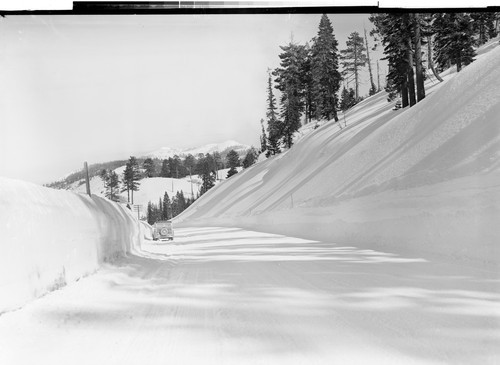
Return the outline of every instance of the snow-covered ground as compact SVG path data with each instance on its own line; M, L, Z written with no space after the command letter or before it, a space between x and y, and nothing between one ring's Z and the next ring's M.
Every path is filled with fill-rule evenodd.
M401 256L386 252L339 245L332 241L315 241L230 228L207 228L203 229L178 229L174 243L143 245L147 251L140 256L130 256L103 268L98 273L35 301L20 310L0 316L0 363L21 365L90 364L125 365L148 364L228 364L347 364L499 364L500 352L498 274L484 270L465 268L460 265L429 261L420 256Z
M365 100L346 114L346 128L330 122L302 134L293 149L273 158L264 160L214 187L176 220L176 241L160 244L145 240L140 251L137 242L145 237L148 228L123 207L100 198L49 189L17 181L0 179L0 305L10 310L49 290L48 294L0 317L0 364L353 364L500 364L500 230L500 49L496 40L482 50L477 60L458 74L448 72L444 84L428 83L429 97L411 109L392 111L383 92ZM169 189L163 180L151 190Z
M368 98L345 114L346 127L340 129L338 123L329 122L305 135L287 152L257 164L211 190L175 220L177 225L241 227L368 248L388 249L403 253L414 252L443 256L449 259L488 265L498 269L500 258L500 132L500 49L497 38L481 50L477 60L459 73L447 72L444 83L438 84L433 79L427 82L428 96L414 107L393 111L384 91ZM344 115L339 118L344 126Z
M130 210L104 199L94 196L90 197L65 191L50 189L34 184L0 177L0 313L20 307L31 300L96 271L102 263L117 256L137 251L144 229L140 229Z

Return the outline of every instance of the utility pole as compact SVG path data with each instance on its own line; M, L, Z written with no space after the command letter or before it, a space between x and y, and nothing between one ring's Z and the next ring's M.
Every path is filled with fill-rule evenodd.
M191 166L189 166L190 180L191 191L192 199L194 199L193 186L192 179L191 170Z

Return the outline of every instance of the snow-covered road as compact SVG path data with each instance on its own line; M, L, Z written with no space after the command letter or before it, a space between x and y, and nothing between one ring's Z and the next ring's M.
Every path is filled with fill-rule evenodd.
M20 309L0 316L0 364L229 364L500 364L500 278L495 270L441 262L422 257L404 257L389 253L338 246L329 242L319 242L230 228L178 229L176 242L144 246L144 257L133 256L107 266L95 274L45 296Z

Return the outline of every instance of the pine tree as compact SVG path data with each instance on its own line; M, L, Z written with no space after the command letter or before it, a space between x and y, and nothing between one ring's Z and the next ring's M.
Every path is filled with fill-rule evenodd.
M146 217L148 224L153 225L155 222L156 221L154 216L153 207L151 201L149 201L147 206L147 210Z
M262 119L260 120L261 126L261 134L260 139L261 151L262 153L266 151L267 149L267 142L268 138L267 138L265 129L264 124L264 120Z
M196 164L196 160L194 156L190 154L187 155L184 161L184 164L187 169L188 169L189 173L190 181L191 194L192 198L194 196L193 187L192 174L194 170Z
M109 179L108 170L106 169L102 169L99 174L99 176L102 180L104 184L105 186L106 184Z
M280 65L282 67L276 69L273 74L276 76L277 89L281 91L280 105L281 110L279 129L281 140L289 149L293 144L293 134L300 128L301 124L300 119L305 107L304 96L304 88L301 79L301 73L307 54L305 47L291 42L286 46L281 46L282 52L279 56L281 60Z
M119 182L120 183L118 175L113 171L104 169L100 172L100 176L104 183L105 191L105 197L113 201L119 201L119 197L118 194L120 190Z
M422 33L423 37L425 37L425 41L427 48L427 65L431 70L434 76L439 82L443 82L443 79L442 79L434 66L433 48L432 41L433 35L433 26L432 28L433 16L429 12L425 14L420 14Z
M341 54L342 66L344 67L343 74L346 78L352 77L354 78L355 86L355 97L357 101L359 98L359 86L360 82L359 77L360 69L365 66L368 60L366 54L366 50L363 39L358 32L352 32L348 38L346 42L347 48L344 50L340 50Z
M205 193L214 186L215 186L216 176L214 169L214 164L213 159L211 155L207 153L204 157L198 160L198 166L199 174L201 178L202 182L200 189L200 196ZM174 209L174 197L172 200L172 209Z
M123 176L123 184L126 188L128 192L131 192L130 196L132 205L133 203L133 192L139 190L140 183L139 182L141 176L138 163L135 157L132 155L126 165Z
M402 96L402 107L413 106L416 102L414 71L413 72L414 60L413 54L414 24L409 13L396 13L386 14L380 13L370 15L370 21L375 25L375 29L372 33L380 35L384 47L385 59L387 59L389 64L389 72L387 76L387 83L386 90L389 94L389 100L393 99L398 92Z
M316 112L316 106L313 99L313 89L314 85L312 71L312 52L311 48L307 42L305 48L305 58L300 71L301 83L303 85L305 106L305 124L310 123Z
M170 173L168 177L174 178L176 177L176 173L178 169L178 167L176 165L176 160L173 159L175 158L170 157L166 160L168 161L169 171ZM177 169L175 168L177 167Z
M173 196L171 205L172 209L172 218L177 216L180 212L179 210L179 206L177 198L177 196Z
M231 167L228 171L226 177L227 178L229 178L233 176L238 173L237 169L235 167Z
M273 93L273 89L271 75L268 71L268 81L267 110L266 114L267 124L267 149L268 153L266 154L267 158L268 156L277 154L281 152L280 147L279 141L281 137L280 123L277 116L276 100Z
M227 166L232 167L239 167L241 164L239 156L237 152L233 149L229 151L226 158L227 162Z
M145 171L145 175L149 178L155 176L155 168L154 163L152 159L148 157L148 158L145 159L143 163L143 168Z
M121 192L127 191L127 203L130 203L130 190L129 179L131 175L131 166L127 163L122 176L122 187Z
M110 179L109 184L110 194L109 196L110 200L115 201L119 201L119 196L118 194L120 190L120 180L118 175L115 171L111 171L110 174Z
M169 164L171 172L171 176L178 179L179 177L179 173L181 169L181 160L179 156L178 155L174 155L173 158L169 158Z
M233 150L231 150L227 155L226 159L228 164L226 165L230 167L230 169L227 174L227 178L231 177L232 176L237 173L237 167L240 166L240 161L239 156L237 152Z
M389 93L388 101L393 100L398 93L401 95L403 107L405 107L409 104L408 99L407 77L406 72L404 47L402 44L402 39L397 35L398 27L402 27L401 19L396 14L391 14L377 13L370 16L370 20L375 27L370 34L379 36L381 41L384 46L384 59L388 60L389 72L387 75L386 85L385 90Z
M194 167L196 163L195 157L191 154L189 154L185 157L184 162L184 166L188 169L190 176L194 170Z
M349 109L356 104L356 102L355 91L351 88L348 90L344 87L342 91L340 105L340 110L344 111L344 112Z
M182 213L186 208L186 201L184 196L183 191L177 191L176 195L178 207L178 214Z
M257 152L254 147L251 147L248 151L242 163L243 167L246 168L250 167L252 165L256 162L257 158Z
M214 169L216 176L216 180L219 180L218 170L224 167L221 154L217 151L214 151L212 154L214 165Z
M163 200L162 213L164 219L170 220L172 217L172 209L171 202L169 196L167 192L165 192Z
M312 92L312 98L314 101L314 106L316 119L326 118L328 120L333 118L338 122L337 109L338 100L336 95L340 88L341 75L338 70L338 51L337 49L338 43L333 32L333 28L329 19L326 14L323 14L319 25L318 35L313 40L313 44L311 50L311 56Z
M474 12L470 14L470 16L473 22L472 25L472 29L477 36L476 45L479 46L486 43L488 40L497 36L497 31L495 26L496 14L493 12Z
M434 52L437 64L442 69L448 68L452 65L457 65L457 72L461 71L462 67L467 65L474 61L475 52L473 48L474 41L471 17L466 13L438 13L434 15L433 29L435 33Z
M162 168L161 166L160 176L163 177L170 177L170 171L168 161L169 160L165 159L162 162Z

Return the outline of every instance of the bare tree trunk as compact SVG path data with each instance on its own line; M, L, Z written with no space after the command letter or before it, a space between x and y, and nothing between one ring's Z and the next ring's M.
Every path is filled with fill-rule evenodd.
M408 88L408 93L409 97L410 107L416 104L415 87L414 75L413 66L413 58L411 46L411 38L409 35L405 41L407 69L406 76L407 74ZM403 28L407 29L410 26L409 21L409 14L404 16Z
M377 91L381 91L380 82L380 76L379 65L379 61L377 58Z
M405 78L401 86L401 90L402 106L404 108L409 105L408 88L407 82L406 78Z
M407 49L407 63L408 61L407 70L408 93L409 99L410 107L416 104L415 86L414 75L413 66L412 68L413 60L412 53L410 49Z
M434 66L433 60L432 57L432 43L431 36L427 36L427 50L428 64L437 80L438 80L441 82L443 82L443 80L437 72Z
M354 42L354 67L355 85L355 92L356 102L358 101L359 97L359 92L358 73L357 65L358 59L358 54L356 44L356 42Z
M416 77L417 97L418 103L425 98L424 77L422 63L421 39L420 22L420 17L418 13L414 14L415 26L415 65Z
M364 29L365 40L366 46L366 51L367 55L368 65L370 80L370 94L375 92L375 87L373 79L372 69L371 66L371 62L369 52L369 47L366 29Z

